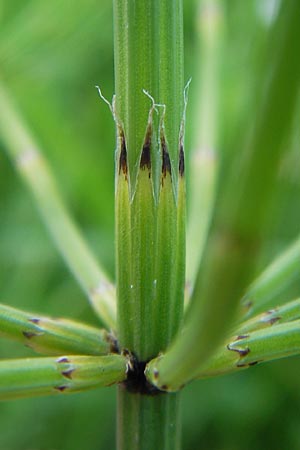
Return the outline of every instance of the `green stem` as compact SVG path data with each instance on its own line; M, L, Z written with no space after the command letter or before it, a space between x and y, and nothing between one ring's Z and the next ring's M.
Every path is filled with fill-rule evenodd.
M123 381L126 378L128 359L120 355L102 356L71 356L73 355L56 358L49 358L15 359L5 360L0 362L0 400L8 400L23 397L28 397L44 395L66 394L100 387L109 386Z
M226 345L222 346L204 366L199 365L199 372L196 371L194 378L203 378L226 374L262 363L300 354L300 335L299 330L300 324L300 320L296 320L291 322L280 324L273 327L265 328L260 330L237 336L227 341Z
M180 0L173 2L169 0L149 2L145 0L138 2L116 0L114 4L115 26L115 46L116 92L115 113L118 135L116 170L117 275L118 293L118 336L121 347L126 347L136 354L139 359L147 360L165 348L178 328L182 315L182 288L177 287L174 279L179 267L184 267L183 251L184 247L184 228L177 214L177 204L184 215L183 172L179 175L180 167L184 165L183 136L184 96L182 74L182 5ZM151 104L145 90L151 93L157 103L163 105L160 121L157 121L154 100ZM166 312L171 307L174 313L169 316ZM170 327L166 321L173 322ZM181 284L184 278L180 275Z
M0 126L1 138L9 155L34 198L40 213L59 251L62 255L73 274L87 295L94 310L107 326L114 329L116 320L115 301L115 289L102 268L99 266L75 224L70 217L60 196L50 169L40 152L37 145L24 124L6 90L5 86L0 81Z
M66 319L52 319L35 314L26 312L0 304L0 335L20 342L36 351L47 355L72 354L102 355L110 353L114 344L113 337L105 330L101 330L90 326Z
M117 423L118 429L118 450L180 450L180 445L181 423L179 413L179 394L168 394L162 393L155 396L149 396L138 394L131 394L119 386L118 395L118 419ZM127 439L122 439L125 434Z
M183 311L185 259L185 191L183 138L184 128L183 39L182 0L114 0L115 50L115 85L116 95L114 111L117 129L116 176L116 238L118 327L118 337L120 348L126 348L136 356L137 364L146 362L168 346L178 329L182 319ZM145 382L142 374L136 393L128 392L125 387L119 390L118 449L164 449L179 448L178 431L170 432L173 423L178 421L178 400L176 396L170 398L162 394L152 397L142 394Z

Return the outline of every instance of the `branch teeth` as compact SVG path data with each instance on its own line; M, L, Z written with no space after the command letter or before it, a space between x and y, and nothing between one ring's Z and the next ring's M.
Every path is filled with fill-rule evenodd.
M236 339L235 340L237 341L243 339L245 339L249 337L249 335L244 335L246 334L242 335L238 335Z
M30 339L31 339L38 336L42 335L43 333L34 332L28 331L24 331L22 332L25 338Z
M59 358L55 361L58 363L68 363L70 362L68 358L65 356L63 356Z
M40 320L39 318L29 318L28 321L34 323L35 324L39 324Z
M248 347L242 348L232 347L232 344L228 344L227 346L228 350L237 352L240 356L241 357L243 357L249 354L250 352L250 348Z
M261 319L260 322L269 324L271 326L282 319L283 318L279 315L278 314L278 308L274 309L272 309L263 314Z
M61 373L65 378L72 379L72 373L73 373L75 369L74 368L70 368L70 369L63 371Z
M62 392L66 390L69 386L63 385L61 386L54 387L54 389L60 392Z

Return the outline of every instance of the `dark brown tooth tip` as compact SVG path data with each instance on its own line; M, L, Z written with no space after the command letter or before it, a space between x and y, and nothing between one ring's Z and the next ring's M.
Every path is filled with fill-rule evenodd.
M227 348L228 350L236 352L242 357L248 355L249 351L250 353L250 348L246 347L245 349L238 348L234 348L229 344L228 343Z
M119 175L121 172L122 171L126 178L127 176L128 169L127 162L127 153L125 137L123 130L121 130L120 133L119 137L121 145L119 161Z
M72 379L72 373L73 373L75 369L71 368L71 369L64 371L62 371L62 375L67 378Z
M240 340L245 339L249 337L249 335L238 335L236 339L236 340Z
M147 131L142 150L140 162L140 168L144 170L146 167L150 172L151 168L151 127L149 127Z
M171 176L171 164L169 154L167 147L166 141L164 136L161 136L161 140L162 156L162 174L165 179L166 176L168 172Z
M28 321L34 323L34 324L38 324L40 321L40 319L36 318L31 318L29 319L28 320Z
M39 334L34 332L26 331L21 332L23 333L24 337L26 337L28 339L32 339L34 337L38 336Z
M239 356L244 356L249 355L247 354L251 351L250 350L249 348L244 348L246 349L236 349L236 351L241 355Z
M179 156L179 174L182 178L184 176L185 168L185 163L184 154L183 145L181 141L180 145Z
M55 361L58 363L68 363L70 362L68 358L64 356L59 358Z
M253 302L251 300L247 300L242 303L242 307L244 307L245 308L247 312L252 308L253 304Z
M250 362L248 363L238 362L237 365L238 368L242 368L254 366L264 361L262 360L258 360L256 361Z
M281 317L277 316L278 317L274 317L268 320L268 322L269 322L271 326L275 324L277 321L281 320Z
M61 392L65 391L68 387L69 386L61 385L63 386L58 386L53 388L55 389L60 392Z

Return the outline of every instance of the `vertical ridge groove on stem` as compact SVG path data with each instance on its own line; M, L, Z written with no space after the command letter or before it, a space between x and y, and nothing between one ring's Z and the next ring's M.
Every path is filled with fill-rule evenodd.
M179 157L178 152L183 111L183 35L182 0L114 0L115 33L116 117L126 136L128 171L126 200L121 200L118 188L120 175L116 170L116 244L117 258L118 338L121 349L126 348L131 352L140 364L145 364L167 346L177 330L182 317L183 303L184 244L185 240L183 223L179 217L183 210L184 196L181 188L180 212L178 208L178 175ZM129 392L122 386L119 390L118 449L157 449L166 450L177 449L179 445L178 426L178 397L161 394L154 397ZM174 277L180 273L180 281L175 282ZM118 227L124 223L123 231Z
M127 222L128 245L124 247L127 263L127 285L131 286L131 294L126 294L128 287L118 288L119 326L119 336L121 347L127 347L145 361L154 356L167 345L177 330L183 307L174 305L183 303L182 289L174 281L174 273L182 273L184 268L184 250L177 251L178 245L184 248L184 231L183 222L179 220L178 214L182 214L184 198L182 188L180 213L177 209L179 177L179 143L182 138L181 133L184 99L183 76L182 0L170 1L171 0L134 2L115 0L114 5L115 29L116 113L116 117L126 138L129 195L130 195L129 213L125 212L125 206L117 199L116 215L130 214L130 218ZM165 146L170 163L170 174L162 178L162 165L166 163L163 146ZM145 174L149 168L144 165L145 147L149 151L148 162L151 166L151 173ZM117 253L123 252L123 243L117 237ZM160 311L165 311L165 320L174 322L171 326L160 318ZM174 311L169 318L167 313L169 306ZM127 306L131 312L130 319L126 318ZM152 100L151 107L145 91ZM181 186L185 182L183 177L180 182ZM118 267L117 272L121 273L122 267ZM181 274L180 283L184 282ZM125 277L121 284L125 285ZM151 135L151 145L148 141Z
M117 429L117 450L179 450L181 437L180 412L180 393L174 394L168 394L162 393L156 396L147 396L139 394L131 394L119 386L118 391L118 406Z

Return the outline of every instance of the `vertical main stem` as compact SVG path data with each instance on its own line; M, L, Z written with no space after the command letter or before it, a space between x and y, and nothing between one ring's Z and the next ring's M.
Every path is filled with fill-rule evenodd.
M136 357L133 371L134 387L125 384L118 389L118 449L143 450L152 449L163 450L180 448L179 399L178 394L153 393L146 383L143 368L148 361L166 349L177 331L182 319L183 309L185 262L185 196L183 132L184 113L182 0L114 0L115 84L116 97L114 110L117 127L116 172L116 259L118 312L117 325L119 347L130 351Z
M162 394L155 396L148 396L130 393L120 387L118 393L118 416L117 425L118 429L117 448L124 450L180 450L181 421L179 414L179 394Z

